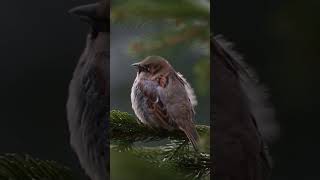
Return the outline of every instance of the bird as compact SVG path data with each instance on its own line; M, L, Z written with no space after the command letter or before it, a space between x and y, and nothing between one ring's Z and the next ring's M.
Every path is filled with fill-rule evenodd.
M273 138L277 133L277 126L274 119L274 109L269 100L269 96L264 85L261 84L252 68L243 61L241 56L233 48L233 44L229 42L221 35L217 35L211 39L211 43L213 58L212 70L213 94L213 123L214 135L212 140L214 169L214 178L221 180L265 180L270 179L272 168L272 162L267 141L268 137Z
M193 90L190 85L182 75L181 73L176 72L167 60L160 56L148 56L142 61L132 64L137 70L137 74L131 89L131 99L132 107L139 121L140 122L152 128L159 128L169 130L173 130L177 129L183 131L191 143L194 149L198 152L198 141L199 137L194 123L195 115L194 107L198 104Z
M79 6L70 10L70 13L78 17L83 21L90 25L90 30L87 36L85 48L77 64L69 85L68 98L66 105L67 118L70 136L70 143L77 156L82 167L87 175L93 180L104 180L109 179L109 147L108 130L109 108L109 40L110 36L109 23L109 1L100 1L96 3Z

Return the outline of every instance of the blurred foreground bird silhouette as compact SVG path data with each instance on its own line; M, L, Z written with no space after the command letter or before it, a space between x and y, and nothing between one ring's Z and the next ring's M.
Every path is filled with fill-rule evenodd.
M265 138L269 138L276 135L277 128L274 122L274 112L267 100L268 96L266 95L265 90L259 83L257 78L252 71L241 59L239 55L231 49L231 44L224 40L222 36L217 36L210 42L213 49L213 93L214 109L213 120L214 124L213 153L214 158L213 161L215 165L214 170L215 179L222 180L266 180L270 178L271 170L271 164L267 146L266 147Z
M197 102L193 90L189 84L180 73L177 73L169 63L163 58L159 56L150 56L138 63L133 64L138 70L137 75L132 87L131 96L132 107L139 120L143 123L151 127L169 129L167 130L178 129L183 131L192 144L196 151L198 148L198 135L193 121L195 113L194 108Z
M67 103L67 116L70 134L70 142L72 147L76 153L81 165L84 169L87 175L93 180L105 180L109 179L109 150L107 137L109 110L109 82L108 80L109 72L109 1L102 1L98 3L80 6L69 11L90 25L90 31L87 37L86 46L74 71L73 77L69 86L69 95Z

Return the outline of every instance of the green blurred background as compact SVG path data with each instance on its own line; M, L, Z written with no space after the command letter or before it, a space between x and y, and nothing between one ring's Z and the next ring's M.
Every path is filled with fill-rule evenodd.
M244 0L240 1L226 0L217 0L213 2L214 26L214 32L217 34L223 34L230 40L235 42L237 50L244 54L246 60L256 69L262 80L270 89L272 96L272 101L275 106L278 124L280 124L280 135L271 148L275 166L272 180L309 180L320 179L320 176L318 171L320 158L319 153L320 149L318 129L320 97L320 77L319 72L320 60L319 42L320 22L320 1L316 0L299 1L295 0Z

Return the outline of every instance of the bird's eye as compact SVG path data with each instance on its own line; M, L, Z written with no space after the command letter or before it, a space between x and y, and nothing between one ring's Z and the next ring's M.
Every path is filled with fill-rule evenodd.
M146 65L144 69L145 69L146 72L150 72L150 66L148 65Z

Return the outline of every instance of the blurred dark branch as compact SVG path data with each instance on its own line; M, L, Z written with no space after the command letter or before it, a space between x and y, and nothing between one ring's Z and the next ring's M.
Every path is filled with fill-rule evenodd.
M19 180L48 179L57 179L70 180L74 179L72 173L70 169L54 161L43 160L35 159L28 155L8 154L2 154L0 157L0 179L2 180L6 179L15 180Z

